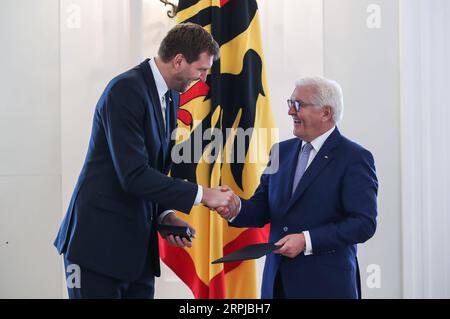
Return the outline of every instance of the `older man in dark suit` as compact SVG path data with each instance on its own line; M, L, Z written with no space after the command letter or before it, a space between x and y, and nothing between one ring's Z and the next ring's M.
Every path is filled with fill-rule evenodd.
M361 298L359 271L357 257L357 244L365 242L374 235L376 229L377 199L378 183L372 154L361 146L342 136L336 126L343 114L343 97L341 87L336 82L322 78L306 78L297 82L296 87L288 101L288 114L292 117L294 138L275 145L271 152L272 162L277 160L279 169L275 171L267 171L262 175L260 184L255 193L249 200L242 200L240 213L231 220L231 226L242 227L261 227L270 222L270 242L274 242L281 248L266 257L261 298ZM226 218L230 219L234 214L217 210Z

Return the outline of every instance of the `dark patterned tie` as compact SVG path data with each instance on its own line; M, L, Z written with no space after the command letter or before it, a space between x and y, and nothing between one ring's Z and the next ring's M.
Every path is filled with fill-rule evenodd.
M165 134L167 145L171 144L170 143L171 133L171 126L170 128L172 105L173 101L172 100L171 90L168 90L165 95L165 105L166 103L165 112L165 130L166 136Z

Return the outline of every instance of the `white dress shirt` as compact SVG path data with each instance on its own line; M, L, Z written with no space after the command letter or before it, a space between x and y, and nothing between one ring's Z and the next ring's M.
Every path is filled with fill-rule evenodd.
M154 78L158 93L160 103L162 108L162 112L164 123L165 126L166 124L165 114L166 106L165 95L166 93L169 89L166 83L155 62L154 59L150 59L149 62Z
M167 105L165 99L165 94L169 89L165 81L154 60L155 59L150 59L149 64L152 71L155 82L157 88L159 99L161 105L164 124L166 126L165 112ZM194 203L196 205L200 204L203 196L203 189L201 185L198 185L198 189L196 197ZM169 214L175 212L172 210L166 210L160 215L158 219L159 223L161 223L165 217Z

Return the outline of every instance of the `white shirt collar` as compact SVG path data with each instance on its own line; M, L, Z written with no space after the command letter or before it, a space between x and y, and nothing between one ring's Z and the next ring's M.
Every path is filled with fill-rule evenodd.
M333 132L336 128L336 126L333 126L331 129L319 136L312 141L310 142L316 152L319 152L320 149L323 145L327 139ZM302 147L307 143L304 141L302 141Z
M154 78L158 93L160 101L161 101L166 93L169 89L166 83L153 58L149 60L149 62Z

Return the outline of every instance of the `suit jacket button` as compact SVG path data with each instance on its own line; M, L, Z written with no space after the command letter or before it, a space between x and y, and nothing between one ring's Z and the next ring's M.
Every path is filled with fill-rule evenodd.
M286 225L284 228L283 226L283 231L286 232L288 231L288 227Z

